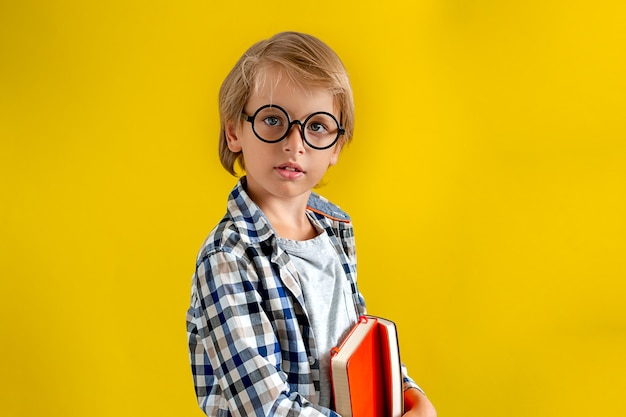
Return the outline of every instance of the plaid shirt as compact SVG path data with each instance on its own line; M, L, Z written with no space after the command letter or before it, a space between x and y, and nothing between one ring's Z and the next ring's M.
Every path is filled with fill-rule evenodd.
M323 352L318 352L298 279L298 275L287 253L278 246L275 233L263 214L245 191L245 176L231 192L226 215L205 241L198 256L192 285L191 304L187 314L187 326L191 364L198 404L208 416L338 416L335 412L317 405L320 385L319 358ZM308 201L307 214L324 227L336 249L351 287L358 314L366 314L364 301L356 286L356 262L353 229L348 215L314 192ZM416 385L405 377L405 387Z

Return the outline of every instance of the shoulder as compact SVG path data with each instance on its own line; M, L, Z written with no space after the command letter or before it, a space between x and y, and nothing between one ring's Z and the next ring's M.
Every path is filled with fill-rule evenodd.
M227 287L232 291L243 294L252 289L256 289L259 282L272 275L272 269L271 264L272 252L266 242L251 242L247 236L239 231L231 219L225 217L208 236L200 249L197 257L193 279L198 292L211 293L217 297L221 297L223 289Z
M349 256L353 256L355 252L354 231L350 216L344 211L336 205L318 194L312 193L309 199L308 206L309 215L314 217L327 232L329 235L337 237L339 240L336 244L342 246L344 250Z
M198 255L198 261L217 252L232 252L240 243L240 239L232 221L226 214L217 225L212 230L201 245Z
M238 182L229 195L226 212L224 216L211 232L204 242L198 256L198 261L217 252L229 253L242 258L249 248L263 246L263 242L270 241L274 233L271 227L258 207L250 198L245 189L245 177Z
M204 241L199 250L197 258L197 265L205 261L209 258L215 257L245 260L262 251L263 243L258 237L259 235L255 229L243 227L230 217L228 212L221 221L217 224Z
M350 216L338 206L319 194L311 193L307 205L307 209L320 216L336 222L350 224L351 220Z

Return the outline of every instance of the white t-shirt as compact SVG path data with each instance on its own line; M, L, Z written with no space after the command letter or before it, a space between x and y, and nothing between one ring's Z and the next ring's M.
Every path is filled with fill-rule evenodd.
M321 228L321 233L315 238L304 241L295 241L282 238L278 238L279 245L289 254L298 273L309 319L311 323L319 354L320 368L320 395L319 406L329 408L331 404L330 351L341 343L357 320L357 314L353 299L349 282L343 269L338 255L327 233Z

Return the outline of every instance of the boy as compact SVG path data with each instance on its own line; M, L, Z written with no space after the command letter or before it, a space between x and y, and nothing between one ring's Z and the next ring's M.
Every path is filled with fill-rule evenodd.
M356 285L356 269L353 230L348 216L338 208L312 191L330 166L336 164L342 147L351 139L353 128L353 101L348 76L340 60L328 46L312 36L288 31L253 45L241 58L222 84L219 97L221 122L220 157L225 168L234 176L236 162L246 171L229 197L227 213L206 240L199 254L193 279L191 303L187 316L190 356L197 398L201 409L209 416L338 416L331 408L330 350L341 342L360 315L365 314L365 305ZM405 375L406 416L434 416L434 408L413 382Z

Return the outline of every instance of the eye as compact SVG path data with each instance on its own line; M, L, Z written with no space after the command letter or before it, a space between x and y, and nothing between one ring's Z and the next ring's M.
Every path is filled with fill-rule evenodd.
M281 124L281 120L279 117L273 116L268 116L263 119L263 122L267 125L271 127L280 126Z
M319 122L311 122L309 125L309 130L310 130L315 133L324 133L328 131L327 127L323 124Z

